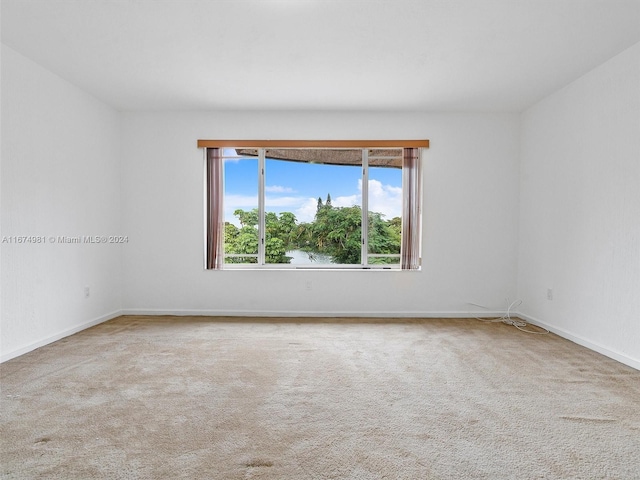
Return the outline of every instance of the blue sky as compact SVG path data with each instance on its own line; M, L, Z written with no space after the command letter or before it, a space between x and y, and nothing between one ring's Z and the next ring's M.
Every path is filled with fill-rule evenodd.
M273 160L267 158L265 168L266 210L278 213L286 211L294 213L299 222L311 222L316 211L318 196L325 201L327 194L331 193L332 203L335 207L361 205L361 168L357 166L340 166ZM257 208L258 178L257 166L259 161L254 158L225 160L225 220L237 224L237 220L233 215L233 211L239 208L246 210ZM370 210L385 214L387 219L401 215L401 170L388 168L369 168L369 198Z

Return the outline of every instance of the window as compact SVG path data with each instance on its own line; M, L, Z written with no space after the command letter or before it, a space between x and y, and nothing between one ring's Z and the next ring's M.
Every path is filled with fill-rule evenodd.
M206 148L207 268L327 268L418 269L420 265L420 165L418 149L399 146L348 147L326 145L301 147L296 141L293 146L255 147L226 143L215 148Z

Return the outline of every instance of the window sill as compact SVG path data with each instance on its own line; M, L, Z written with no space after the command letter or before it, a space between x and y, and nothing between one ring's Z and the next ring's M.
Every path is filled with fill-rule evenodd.
M374 271L383 272L416 272L421 271L421 268L414 270L403 270L398 266L370 266L364 267L359 265L357 266L340 266L330 267L308 266L296 266L274 265L263 266L243 265L226 265L220 271L326 271L336 271L343 272L350 271L354 272L361 271L370 272Z

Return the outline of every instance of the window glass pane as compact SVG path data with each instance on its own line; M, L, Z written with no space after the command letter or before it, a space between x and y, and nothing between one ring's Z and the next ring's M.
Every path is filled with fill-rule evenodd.
M223 150L225 178L224 200L225 240L225 264L315 264L358 265L362 263L362 149L322 149L318 148L280 149L227 149ZM368 231L366 249L366 260L369 265L400 265L402 196L402 167L403 149L399 148L368 149ZM260 254L259 209L259 157L265 152L265 204L264 260Z
M258 245L259 241L258 224L258 159L254 157L238 156L234 149L224 149L224 162L225 187L224 198L225 242L224 248L225 256L225 263L257 263ZM256 256L229 256L225 254L251 254Z
M361 264L361 185L362 175L361 164L362 150L312 149L270 149L266 151L265 170L265 191L266 263L321 264Z
M402 199L402 149L377 149L369 151L368 219L368 253L367 260L369 264L375 264L396 265L400 263L401 229Z

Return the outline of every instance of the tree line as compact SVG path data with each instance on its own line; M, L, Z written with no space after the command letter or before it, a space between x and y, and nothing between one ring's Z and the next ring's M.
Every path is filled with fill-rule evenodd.
M362 210L360 206L342 207L333 207L329 194L325 202L319 197L317 209L313 222L298 222L294 214L290 212L275 213L267 212L265 216L265 263L290 263L292 257L286 255L287 251L298 250L306 252L312 260L315 254L328 255L335 264L359 264L361 260ZM258 231L259 213L256 208L248 211L238 209L233 212L239 221L240 227L225 221L225 252L235 254L257 254L259 239ZM396 254L400 253L401 235L401 219L397 217L386 221L383 214L375 212L368 212L369 225L368 229L369 253L386 254ZM226 263L255 263L255 258L226 258ZM379 258L377 263L385 263L386 258Z

